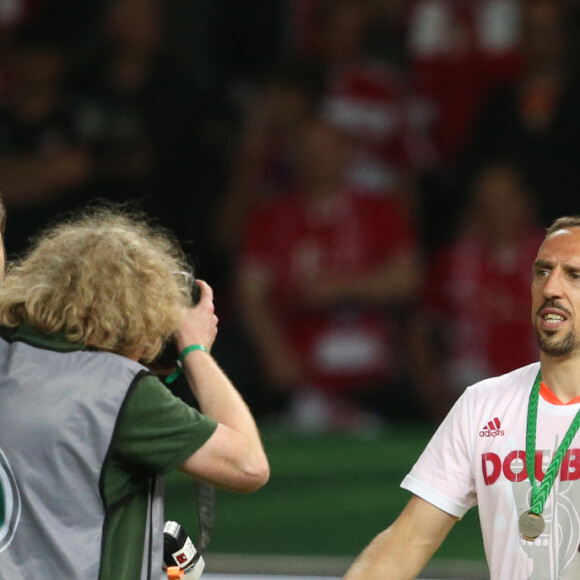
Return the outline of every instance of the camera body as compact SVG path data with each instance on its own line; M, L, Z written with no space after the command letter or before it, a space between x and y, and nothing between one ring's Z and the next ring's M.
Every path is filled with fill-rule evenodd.
M192 301L194 306L195 306L199 303L201 296L201 288L195 281L192 290Z
M168 570L168 575L177 568L184 574L176 577L187 577L188 580L199 580L205 568L205 563L202 556L197 554L197 550L191 539L180 524L174 521L166 521L164 528L164 569Z

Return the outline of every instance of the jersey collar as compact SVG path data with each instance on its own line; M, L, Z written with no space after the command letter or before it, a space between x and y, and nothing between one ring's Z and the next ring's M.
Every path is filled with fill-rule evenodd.
M568 402L569 403L564 403L547 387L542 380L540 387L540 396L547 402L554 405L559 405L561 406L566 405L570 405L580 403L580 396L576 397Z
M2 335L10 342L17 341L22 342L40 348L62 352L68 352L82 350L86 348L83 344L70 342L66 339L64 331L52 334L44 334L38 327L24 323L15 329L3 329Z

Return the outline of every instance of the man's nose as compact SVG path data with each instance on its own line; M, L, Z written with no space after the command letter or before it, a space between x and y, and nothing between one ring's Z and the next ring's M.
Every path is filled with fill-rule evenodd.
M544 286L543 291L544 296L548 298L556 298L562 296L562 277L561 273L557 270L553 270L551 273Z

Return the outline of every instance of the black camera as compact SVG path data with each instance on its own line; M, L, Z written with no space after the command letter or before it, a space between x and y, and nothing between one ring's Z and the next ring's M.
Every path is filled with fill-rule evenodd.
M186 576L192 580L199 579L205 568L205 563L203 558L196 548L192 541L181 525L174 521L166 521L164 528L164 556L163 567L169 571L170 568L178 568L184 572L180 577ZM180 576L169 576L172 577L178 577Z
M192 301L194 306L198 304L200 300L201 296L201 288L195 281L192 290Z

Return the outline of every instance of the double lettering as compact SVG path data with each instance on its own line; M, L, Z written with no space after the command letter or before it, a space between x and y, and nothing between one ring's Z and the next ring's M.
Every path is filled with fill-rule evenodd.
M528 477L525 454L525 450L514 450L507 454L503 459L495 453L491 452L483 453L481 457L482 461L482 472L485 485L492 485L497 482L502 474L509 482L520 482L526 480ZM580 449L569 449L566 453L563 460L560 472L560 477L561 481L574 481L580 479ZM536 450L535 455L535 473L537 480L541 482L543 480L545 473L542 469L542 465L544 453L549 454L549 451Z
M580 479L580 449L569 449L564 457L561 468L561 477L562 481L574 481Z

